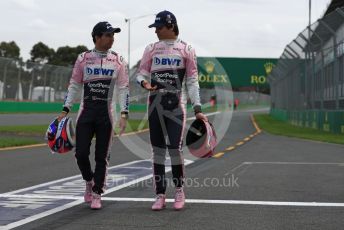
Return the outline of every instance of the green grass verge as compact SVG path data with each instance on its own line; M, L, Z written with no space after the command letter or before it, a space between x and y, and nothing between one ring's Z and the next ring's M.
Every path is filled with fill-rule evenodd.
M295 126L285 122L280 121L274 118L267 114L255 114L254 117L259 127L265 131L272 134L280 135L284 136L300 138L312 140L333 143L340 144L344 144L344 135L340 134L335 134L319 130L314 129Z
M5 134L16 135L16 137L0 137L0 148L16 146L20 146L40 143L39 141L25 137L31 135L40 136L44 136L47 129L47 125L22 125L20 126L0 126L0 132ZM142 130L148 128L148 122L139 120L129 120L126 128L125 133L127 133ZM119 134L119 128L115 126L115 132Z
M3 133L8 133L18 135L44 135L48 127L48 124L44 125L27 125L9 126L0 126L0 132Z
M22 125L18 126L0 126L0 132L5 134L7 133L13 135L26 135L24 136L33 135L44 135L47 129L48 125ZM143 129L148 128L148 123L147 121L143 121L141 125L141 120L129 120L126 128L126 132L138 131ZM117 126L114 130L119 130Z
M0 140L0 148L8 147L19 146L35 144L37 144L40 142L38 141L33 139L25 138L14 138L8 137L10 138L5 137L1 137Z
M0 148L28 145L41 143L42 142L32 139L25 137L30 135L39 136L44 136L47 129L47 125L20 125L16 126L0 126L0 132L6 134L14 135L16 137L0 137ZM142 130L148 128L148 122L139 120L129 120L126 128L125 133L127 133ZM119 134L119 128L115 126L115 132Z

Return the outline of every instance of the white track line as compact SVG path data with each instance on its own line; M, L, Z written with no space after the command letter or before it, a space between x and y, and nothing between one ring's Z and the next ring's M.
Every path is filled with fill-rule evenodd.
M276 201L259 201L237 200L219 200L197 199L186 199L186 203L209 204L224 204L245 205L249 205L272 206L289 206L312 207L344 207L344 203L315 202L298 202ZM78 201L83 204L83 197L79 196L44 196L32 195L1 195L0 193L0 197L9 198L33 198L52 199L56 199L75 200L76 204L80 204L76 202ZM152 202L156 199L152 198L141 198L119 197L102 197L102 201L137 202ZM166 202L172 203L175 199L166 199ZM47 211L49 212L53 210ZM49 213L49 215L53 213ZM64 209L59 209L62 210Z
M12 223L2 227L1 225L0 228L2 230L6 230L21 226L25 224L29 223L36 220L53 214L64 210L75 206L80 204L84 202L83 200L79 200L79 199L75 201L64 205L38 214Z
M68 177L61 179L56 180L45 183L40 184L33 186L21 189L9 192L1 194L0 195L10 195L14 193L18 193L23 192L45 186L56 183L61 182L68 180L78 178L82 176L80 175L81 174L69 177ZM121 167L132 164L137 162L144 161L142 160L136 160L138 161L134 161L125 163L111 167L108 168L109 170L115 168Z
M279 165L320 165L337 166L344 166L344 163L340 162L339 163L329 162L291 162L242 162L242 163L232 169L228 172L223 175L225 175L227 176L235 171L240 168L246 165L262 164Z
M54 200L58 199L62 199L75 200L75 201L41 213L29 217L12 223L4 226L0 226L0 230L6 230L21 226L31 222L64 210L75 206L84 203L83 197L63 196L44 196L38 195L40 196L34 195L16 195L12 193L22 192L47 185L54 184L52 183L60 182L74 178L80 177L80 175L76 175L78 176L74 176L42 184L6 193L0 195L0 197L9 198L13 197L24 198L41 198L54 199ZM154 176L151 174L134 180L112 188L106 190L105 195L109 193L113 192L140 182L149 179ZM118 168L116 167L121 167L137 162L144 161L146 160L139 160L135 161L129 162L119 165L114 166L108 169ZM193 163L193 161L187 160L185 158L185 166ZM166 169L166 173L171 171L171 167L168 169ZM103 200L106 197L102 197Z
M27 218L12 223L5 226L0 226L0 230L10 229L21 226L28 223L42 218L64 210L75 206L80 204L84 202L82 198L72 197L68 197L75 201L53 209L49 210ZM29 187L9 192L0 195L0 197L20 197L24 198L25 196L21 195L17 195L13 194L26 191L45 186L59 182L61 182L72 179L80 177L80 175L75 175L77 176L73 176L57 180L52 181ZM113 188L107 190L104 195L121 189L151 178L154 176L152 174L147 176L143 177L137 179ZM140 160L136 161L129 162L111 167L109 169L125 166L131 164L135 162L139 162ZM62 199L61 197L57 196L52 197L46 197L49 199ZM210 116L220 113L219 110L218 112L209 113L205 115ZM193 161L185 161L185 166L189 164L193 163ZM194 117L187 119L193 121ZM105 200L110 198L103 197L102 199ZM165 171L167 172L171 171L171 168ZM39 196L40 198L44 198L44 196ZM63 199L69 198L65 196Z
M268 164L285 165L331 165L344 166L344 163L342 162L335 163L333 162L243 162L243 164Z

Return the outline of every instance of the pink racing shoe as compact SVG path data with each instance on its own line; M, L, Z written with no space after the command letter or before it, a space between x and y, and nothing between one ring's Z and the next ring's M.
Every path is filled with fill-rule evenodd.
M94 184L94 182L92 181L86 181L86 186L84 196L84 200L86 203L90 203L92 200L92 188Z
M165 202L166 197L165 194L158 194L155 201L152 206L152 210L154 211L158 211L164 209L166 206L166 200Z
M182 187L178 188L176 188L175 195L174 209L176 210L180 210L184 208L185 202L185 195Z
M102 205L101 207L101 195L94 192L92 192L92 197L91 206L90 204L91 209L101 209Z

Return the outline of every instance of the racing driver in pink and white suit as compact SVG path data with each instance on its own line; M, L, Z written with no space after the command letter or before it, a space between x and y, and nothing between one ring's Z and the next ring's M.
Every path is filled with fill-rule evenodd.
M114 41L114 34L120 32L120 28L114 28L107 22L99 22L93 28L92 35L95 45L94 49L83 53L78 56L73 71L63 109L59 117L60 120L69 112L76 97L80 95L80 91L82 91L82 97L78 116L76 124L76 151L75 156L83 178L86 182L86 188L84 196L85 202L90 202L92 209L101 209L101 194L105 192L106 174L109 158L109 153L112 140L115 116L116 101L115 98L118 97L121 111L121 117L119 122L120 130L120 134L125 130L128 115L129 93L129 81L127 68L127 64L119 54L110 50ZM95 151L95 171L92 170L89 158L91 141L94 135L96 136Z
M184 207L185 197L183 189L184 173L184 165L182 153L182 144L186 118L185 106L186 102L186 90L190 98L197 119L201 119L208 120L202 112L199 92L198 75L195 51L191 46L178 38L179 31L176 18L170 11L162 11L156 15L155 22L148 27L154 27L159 40L158 42L148 45L145 50L141 61L137 76L137 82L144 88L150 91L148 106L150 138L153 154L153 167L155 192L157 196L155 202L153 203L152 210L160 210L164 208L166 204L165 200L166 196L165 161L166 150L168 150L171 160L173 181L176 188L175 195L174 209L179 210Z

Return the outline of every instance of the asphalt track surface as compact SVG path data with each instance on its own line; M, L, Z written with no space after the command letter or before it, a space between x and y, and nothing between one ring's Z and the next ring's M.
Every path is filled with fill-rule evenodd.
M169 202L166 209L158 212L150 211L151 200L154 196L150 178L106 194L103 198L103 209L95 211L90 209L87 204L81 203L24 224L18 224L16 229L184 229L343 229L344 219L344 149L342 145L329 144L271 135L264 132L253 136L257 131L251 120L251 112L234 112L232 121L227 133L217 147L218 158L204 159L198 160L186 166L186 184L185 191L188 201L183 211L174 211L172 207L173 203ZM62 156L50 154L46 147L38 147L6 151L0 151L0 198L8 192L80 174L72 154ZM129 151L121 142L115 140L111 154L110 167L142 159ZM173 198L173 187L168 187L167 198ZM7 210L6 202L0 202L0 212ZM148 132L137 134L144 139L148 139ZM8 224L8 220L0 217L0 225ZM80 200L72 198L71 202Z

